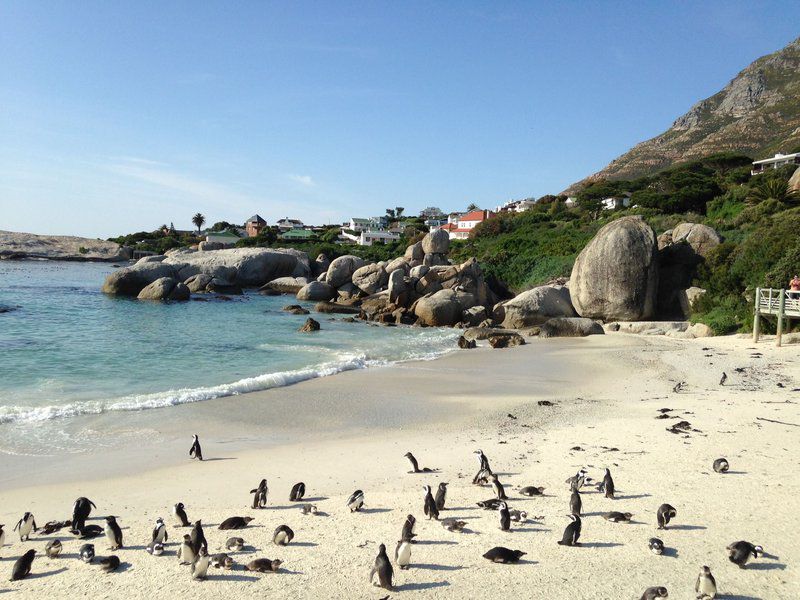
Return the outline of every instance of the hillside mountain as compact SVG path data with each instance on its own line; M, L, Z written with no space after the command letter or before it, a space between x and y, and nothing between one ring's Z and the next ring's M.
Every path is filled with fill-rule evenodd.
M742 153L759 158L766 158L778 152L787 153L800 147L800 38L780 50L756 60L742 71L720 92L696 104L685 114L677 119L667 131L635 146L597 173L569 187L564 193L573 193L587 183L601 179L631 179L651 174L672 164L726 151Z

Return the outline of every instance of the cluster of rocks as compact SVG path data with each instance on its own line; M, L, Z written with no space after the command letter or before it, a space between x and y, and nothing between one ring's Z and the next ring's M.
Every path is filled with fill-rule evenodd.
M652 228L639 216L619 218L603 227L577 257L569 280L562 280L528 290L512 298L500 298L485 278L474 257L460 264L449 263L449 235L438 229L407 248L403 256L374 264L352 254L330 260L322 254L312 261L305 253L290 249L177 249L164 255L147 257L108 276L102 288L105 293L138 297L144 300L188 300L194 293L241 294L244 287L258 287L262 294L294 294L300 301L315 302L316 312L345 314L384 324L461 327L467 330L459 343L464 348L473 347L476 340L487 340L492 347L508 347L525 343L520 330L543 337L572 337L602 334L606 331L660 332L678 337L699 337L711 333L707 328L663 324L627 326L669 316L684 319L704 290L690 287L696 267L721 240L716 232L701 224L683 223L657 237ZM308 313L301 305L290 305L286 309L297 314Z

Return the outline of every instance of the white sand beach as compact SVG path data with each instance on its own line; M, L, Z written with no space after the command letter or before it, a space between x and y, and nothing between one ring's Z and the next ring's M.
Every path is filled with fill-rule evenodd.
M793 527L800 505L797 442L800 437L800 372L796 348L734 337L682 340L616 334L578 339L539 340L517 349L464 351L435 361L345 373L274 390L161 410L97 417L90 427L108 434L137 431L98 452L53 457L1 456L3 488L0 522L5 524L6 544L0 551L0 592L13 591L20 597L181 597L404 598L467 598L638 599L647 586L667 586L671 598L694 598L694 582L701 565L710 566L722 598L770 600L800 598L800 544ZM41 527L47 520L70 519L73 500L85 495L98 505L90 522L101 524L104 515L116 515L123 529L125 548L114 552L124 563L117 573L107 574L75 557L81 543L65 530L21 543L11 528L29 510ZM175 552L186 529L172 527L171 506L183 501L190 520L202 519L211 552L220 552L229 535L240 535L247 543L233 571L213 570L207 582L192 581L188 566L179 565ZM609 467L617 486L617 499L608 499L591 487L583 495L582 547L557 545L568 519L570 491L564 480L583 466L598 480ZM410 570L395 569L395 591L372 587L367 578L381 542L392 555L407 513L418 518L418 543L413 545ZM510 507L527 511L528 523L513 523L511 533L499 530L497 513L480 509L475 503L493 497L491 488L472 485L478 447L486 453L508 494ZM422 485L449 482L445 516L466 520L468 531L455 534L424 518ZM762 545L767 554L741 569L727 560L726 546L739 539ZM169 518L169 542L165 556L153 557L144 551L158 516ZM31 547L37 550L32 576L22 582L8 582L13 561ZM306 482L307 496L324 514L303 516L287 496L296 481ZM495 545L526 551L520 565L492 564L481 556ZM279 574L245 572L240 566L259 556L285 561ZM249 492L264 476L270 482L268 508L253 511ZM655 513L661 503L673 504L678 513L668 530L657 532ZM238 532L219 531L216 524L233 515L255 517L250 527ZM296 537L287 548L272 545L272 532L280 523L290 525ZM192 433L199 433L207 460L198 463L186 457ZM365 510L350 514L344 502L356 488L365 490ZM61 558L44 557L44 544L54 536L65 542ZM631 524L608 523L600 514L611 510L634 513ZM408 474L407 450L435 473ZM545 486L544 497L524 498L517 490L528 485ZM661 557L649 553L648 538L661 537L667 549ZM731 462L728 474L714 473L711 462L722 455ZM105 537L94 540L99 557L110 554ZM666 429L684 419L691 430L675 434Z

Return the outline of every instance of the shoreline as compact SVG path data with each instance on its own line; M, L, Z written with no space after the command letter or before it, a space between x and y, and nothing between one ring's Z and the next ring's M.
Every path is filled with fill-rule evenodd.
M650 585L665 585L676 598L689 594L700 565L709 564L725 597L789 599L800 593L797 565L800 545L784 526L793 516L800 485L796 475L796 427L757 420L762 417L786 423L800 423L795 389L800 383L800 369L791 349L732 337L688 340L614 334L584 338L540 340L511 350L476 349L417 364L353 371L236 398L236 416L223 398L179 407L160 429L161 438L140 440L127 463L114 452L80 458L81 465L29 466L27 486L7 485L0 522L14 523L25 509L35 513L37 522L68 517L74 497L87 496L99 506L93 517L118 514L129 547L116 552L128 568L108 577L72 558L37 558L33 570L46 576L0 586L30 594L146 595L155 586L174 596L217 597L224 593L292 595L296 597L382 597L387 594L366 581L379 542L386 544L391 557L405 514L417 515L420 541L413 546L411 570L395 571L396 597L529 597L531 587L547 598L636 598ZM204 585L193 581L175 559L173 539L185 532L170 527L169 557L155 558L142 551L154 519L179 500L186 504L190 519L203 518L210 547L215 553L228 535L214 525L232 515L253 515L257 520L240 534L253 550L233 555L238 564L263 556L285 560L282 574L258 576L241 571L216 571ZM606 466L613 471L619 494L612 501L589 489L584 495L583 549L555 545L565 525L569 491L562 480L582 466L598 479ZM511 505L537 518L506 533L498 530L496 512L478 510L474 502L492 497L491 488L471 486L477 447L485 451L509 494ZM447 509L440 516L465 519L472 533L452 533L422 516L422 485L449 482ZM742 571L728 562L724 547L739 538L763 545L767 554ZM9 533L1 557L7 561L29 546L41 550L47 538L60 537L70 554L80 545L64 532L21 543ZM309 496L327 516L302 516L287 498L291 484L303 480ZM522 565L492 565L480 556L495 544L528 551ZM205 422L227 436L201 435L206 462L187 458L191 432L183 428ZM252 511L248 492L263 476L270 482L268 509ZM667 532L655 530L655 509L665 501L677 507L679 516ZM271 531L281 522L292 526L297 540L285 548L271 545ZM356 487L365 491L367 511L351 514L343 504ZM436 473L412 475L402 454L410 450ZM599 515L606 510L632 511L635 521L629 525L608 523ZM272 446L262 432L292 424L283 443ZM662 537L669 552L658 558L647 551L648 537ZM524 485L544 485L545 497L525 498L517 492ZM731 461L730 474L714 474L710 465L720 455ZM691 422L691 430L677 435L665 430L680 419ZM312 424L335 418L321 435ZM661 408L670 408L670 419L655 419ZM722 369L730 376L725 386L718 385ZM97 554L109 554L100 538ZM539 406L538 399L548 399L554 406ZM268 412L268 422L253 419Z

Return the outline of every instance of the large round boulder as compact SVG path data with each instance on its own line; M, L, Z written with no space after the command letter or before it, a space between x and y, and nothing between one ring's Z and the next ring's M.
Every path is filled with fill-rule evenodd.
M656 236L652 228L639 216L628 216L616 220L604 226L579 254L573 267L570 279L570 294L572 303L577 313L583 317L606 320L639 320L648 319L654 314L658 284L658 262Z
M550 319L541 325L539 335L544 338L555 337L583 337L591 335L601 335L605 333L603 327L597 322L587 318L559 318Z
M800 193L800 166L793 174L789 180L788 185L790 190L796 191L796 192Z
M163 301L167 300L178 301L184 301L189 300L190 296L189 288L183 283L172 277L162 277L145 286L139 293L137 297L140 300L148 300Z
M452 289L444 289L419 299L414 308L414 312L421 324L432 326L452 326L461 321L462 315L465 310L475 305L475 299L473 295Z
M369 296L385 288L388 284L389 276L385 269L384 263L372 263L359 268L354 271L352 275L352 283L363 291Z
M505 328L518 329L538 325L553 317L573 317L577 316L570 299L569 289L564 286L556 285L544 285L525 291L514 298L500 305L497 316Z
M424 254L446 254L449 249L449 243L450 239L447 231L443 229L438 229L426 234L421 243Z
M672 244L687 243L695 253L703 257L707 256L710 251L721 243L721 239L718 233L712 228L702 224L694 223L682 223L673 228L671 235Z
M144 287L161 278L176 278L177 274L172 266L163 262L149 262L147 263L138 263L133 266L116 270L107 276L101 289L103 293L115 295L137 296Z
M386 272L390 274L391 273L396 270L403 270L407 275L410 270L410 266L407 260L403 257L398 257L388 262L385 268Z
M365 265L366 261L356 256L350 255L344 255L333 260L327 270L326 277L326 282L333 287L337 288L346 283L351 282L352 278L354 272Z
M281 277L273 280L261 287L259 291L272 290L282 293L289 294L297 294L303 287L309 283L308 279L304 277Z
M181 280L185 280L198 273L205 273L244 286L260 286L279 277L292 276L308 276L310 272L307 254L291 249L233 248L207 252L170 256L162 263L171 265L176 269Z
M213 279L212 275L202 274L198 274L190 277L184 282L190 292L196 293L201 292L205 292L207 287Z
M324 282L312 281L305 285L297 292L296 296L299 300L316 301L325 301L333 299L336 295L336 290L330 285Z
M418 242L408 246L404 254L404 258L410 263L413 261L422 261L424 257L425 252L422 246L422 242Z

